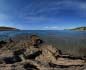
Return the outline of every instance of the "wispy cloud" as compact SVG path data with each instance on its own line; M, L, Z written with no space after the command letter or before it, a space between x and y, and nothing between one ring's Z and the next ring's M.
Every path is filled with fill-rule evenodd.
M3 23L8 22L9 24L12 20L12 24L9 25L12 25L14 23L16 27L16 23L19 27L19 25L23 28L22 26L25 25L27 28L27 24L29 27L29 23L31 27L31 23L33 28L33 26L37 26L37 29L40 23L40 27L43 27L45 29L61 29L61 28L63 29L64 27L59 27L61 24L61 26L65 25L63 26L70 25L71 27L70 23L67 22L72 19L76 20L78 18L82 19L82 17L86 18L86 1L84 0L0 0L0 24ZM78 25L79 20L77 23ZM65 21L62 20L64 19ZM75 24L74 22L73 24ZM2 12L4 13L1 13ZM84 26L84 23L83 24Z
M81 1L77 0L50 0L48 3L48 0L44 1L46 0L43 1L43 0L35 2L31 2L28 6L27 4L23 9L23 14L26 15L28 14L28 16L37 16L50 17L57 17L61 15L65 15L63 13L64 11L67 16L67 12L66 14L65 9L66 11L70 10L72 11L68 13L72 14L70 13L75 14L78 16L82 16L81 15L83 16L85 14L86 10L86 2Z
M56 26L47 26L45 27L43 28L45 29L60 29Z
M64 27L52 26L46 26L42 29L47 30L63 30L64 28Z

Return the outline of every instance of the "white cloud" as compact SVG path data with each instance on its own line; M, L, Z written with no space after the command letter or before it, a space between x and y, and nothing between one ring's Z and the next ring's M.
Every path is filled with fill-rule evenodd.
M44 29L49 30L58 30L60 28L57 26L45 26Z

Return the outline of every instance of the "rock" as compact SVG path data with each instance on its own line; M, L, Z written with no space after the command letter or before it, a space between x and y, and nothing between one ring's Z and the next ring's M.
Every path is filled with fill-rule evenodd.
M86 69L86 60L80 58L76 58L69 55L63 55L61 51L62 50L60 50L57 48L51 45L45 44L38 36L34 35L33 34L30 38L32 39L30 41L26 40L23 40L18 42L14 42L14 41L10 39L10 41L6 43L5 47L3 48L9 48L7 49L0 49L0 70L81 70Z
M24 55L25 55L27 59L31 59L32 57L32 60L34 56L34 60L36 56L40 54L38 53L42 53L41 52L39 48L35 48L34 46L28 46L30 47L26 48L26 52L25 50Z
M84 60L77 59L75 60L62 58L58 58L58 59L55 63L55 64L67 66L75 66L73 65L77 66L84 65Z
M3 46L7 44L8 43L4 41L0 41L0 48L5 47Z
M0 51L0 58L1 64L6 63L14 63L12 62L13 58L11 57L13 57L13 53L9 51L3 51L5 52L1 51Z
M35 35L31 35L30 37L32 46L36 46L37 47L44 42L43 41L43 40L40 39L39 36Z
M15 59L21 61L25 61L24 51L25 53L26 49L19 49L21 50L17 50L13 52L14 54Z
M49 62L53 62L51 63L56 62L57 58L60 54L59 50L54 47L53 47L50 45L44 45L41 47L40 48L42 52L42 54L36 58L36 60L40 61Z

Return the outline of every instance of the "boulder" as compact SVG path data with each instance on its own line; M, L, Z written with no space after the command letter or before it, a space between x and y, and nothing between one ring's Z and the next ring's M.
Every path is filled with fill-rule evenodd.
M59 50L54 47L53 47L50 45L42 45L42 47L40 47L40 49L42 52L42 54L35 59L39 61L50 62L56 62L57 58L60 54Z
M40 39L39 36L35 35L31 35L30 37L32 46L36 46L37 47L43 43L43 40Z

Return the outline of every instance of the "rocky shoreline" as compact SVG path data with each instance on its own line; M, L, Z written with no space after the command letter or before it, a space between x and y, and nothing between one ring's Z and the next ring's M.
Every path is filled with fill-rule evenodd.
M47 44L42 40L41 40L39 36L35 35L31 35L29 39L30 40L25 41L27 40L17 41L17 42L11 39L8 40L10 41L0 41L0 70L86 70L86 59L84 56L83 58L70 56L71 55L64 55L61 51L60 49L56 48L51 45Z

